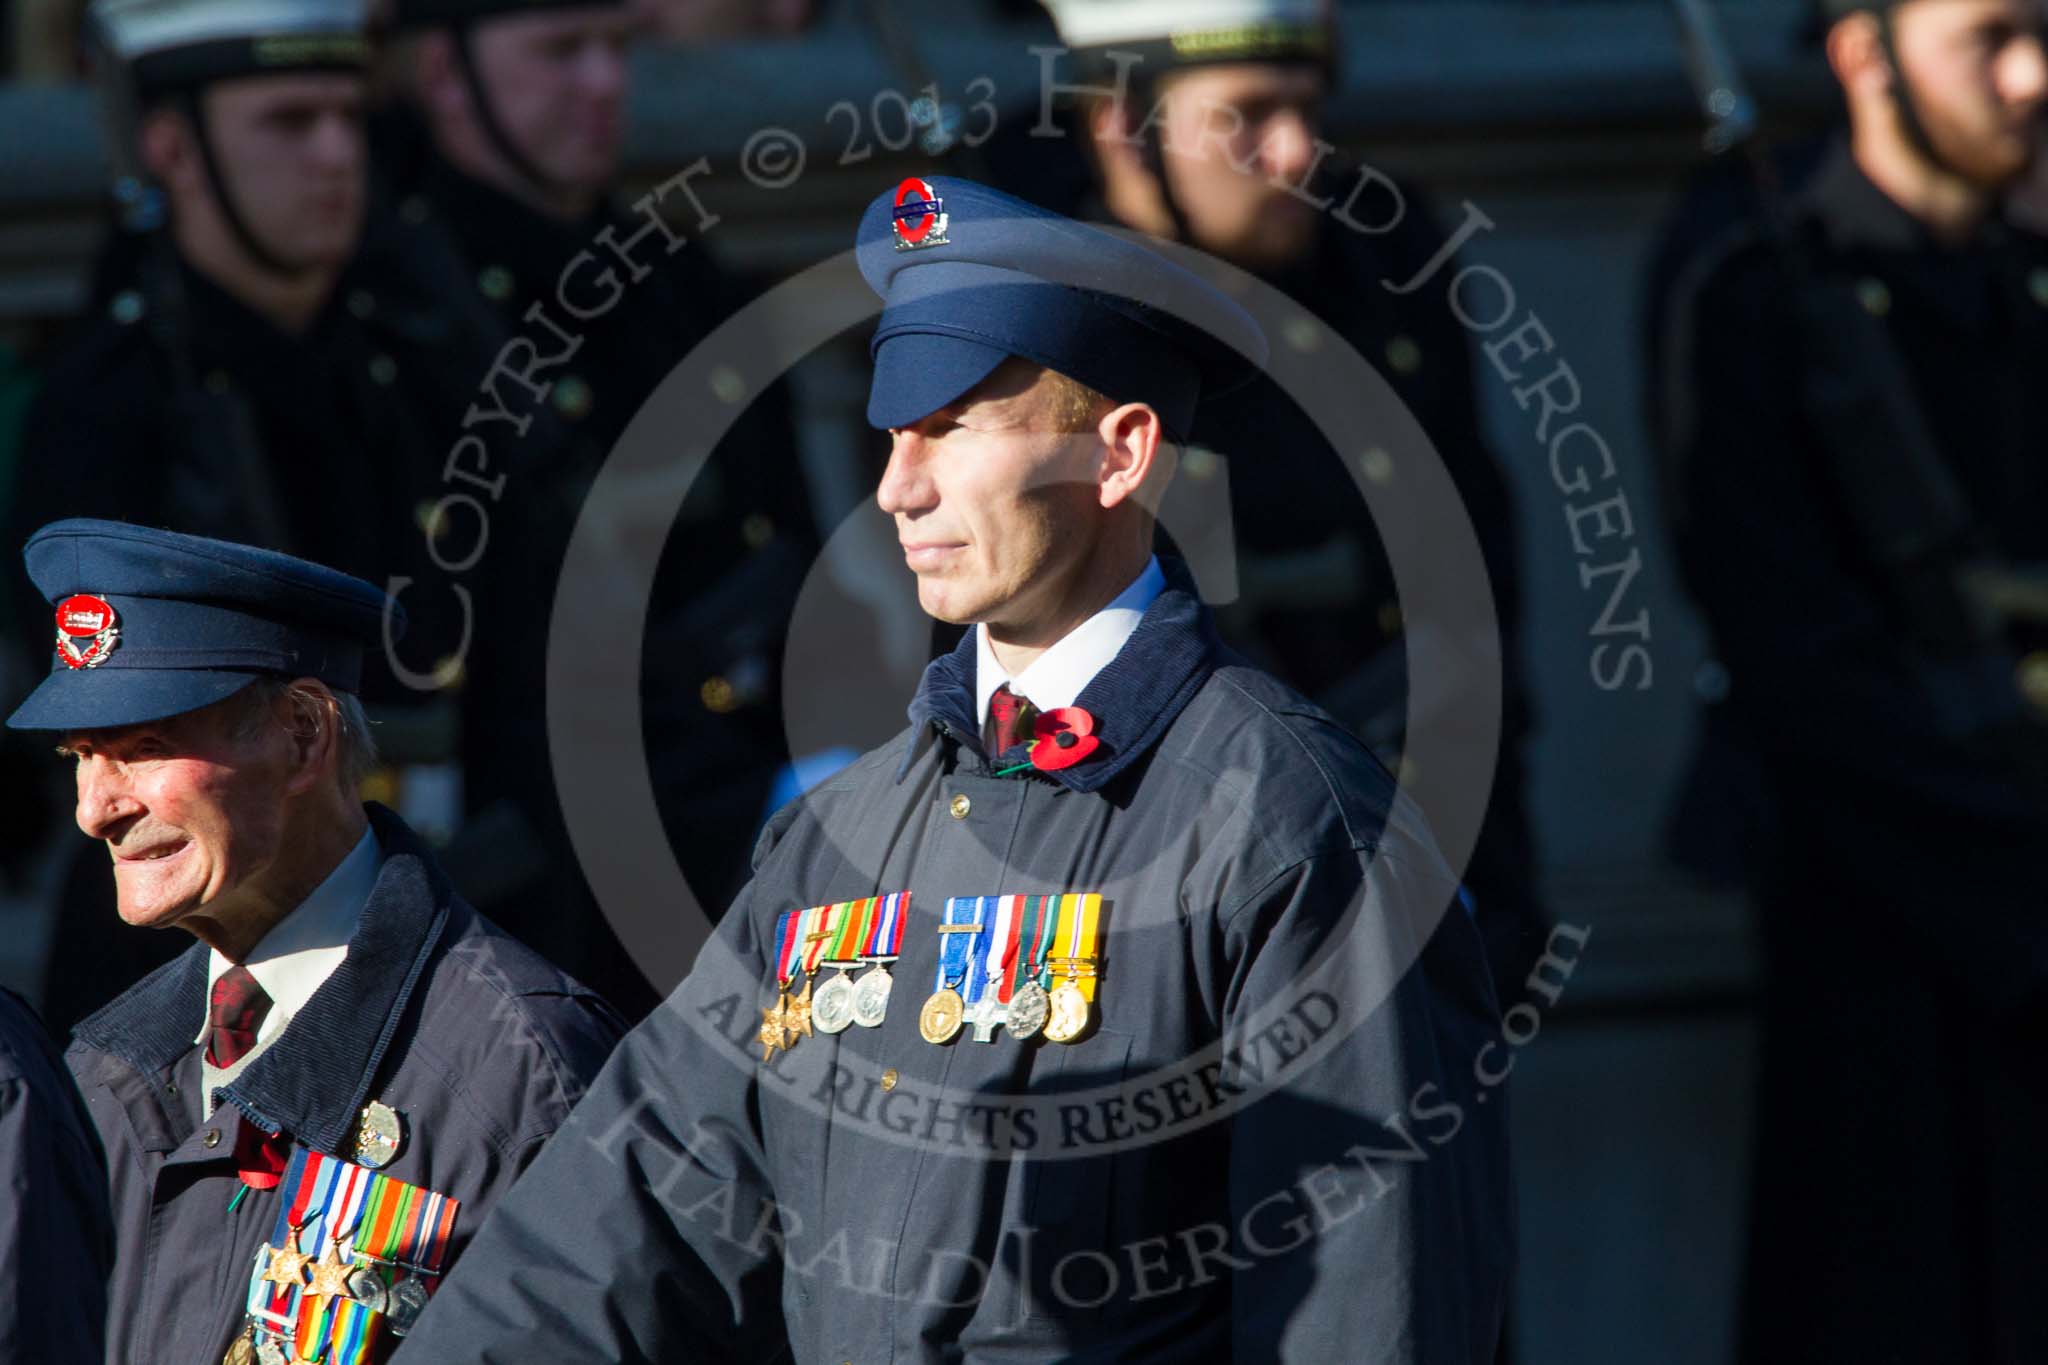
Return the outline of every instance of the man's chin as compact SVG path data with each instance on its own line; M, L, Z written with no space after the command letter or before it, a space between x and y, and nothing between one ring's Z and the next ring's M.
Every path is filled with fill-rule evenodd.
M168 904L156 901L136 903L123 898L117 902L117 913L125 925L140 929L158 930L176 927L195 909L194 903L184 901Z
M344 239L332 240L291 252L277 253L285 266L294 271L311 272L337 271L347 265L356 255L358 238L351 236Z
M123 865L117 862L114 871L117 913L124 923L136 928L159 929L171 927L183 920L207 899L203 890L188 890L171 877L152 869L148 863Z
M1316 217L1312 209L1291 198L1282 197L1277 203L1269 204L1265 211L1249 220L1241 232L1231 234L1227 239L1203 244L1217 254L1245 268L1256 270L1280 269L1292 264L1307 254L1315 241Z
M585 194L602 196L616 179L621 159L618 149L586 149L558 156L554 165L541 167L542 172L557 184Z
M925 614L944 624L962 627L971 626L988 614L986 605L968 601L960 594L948 591L949 584L919 578L918 587L919 604Z

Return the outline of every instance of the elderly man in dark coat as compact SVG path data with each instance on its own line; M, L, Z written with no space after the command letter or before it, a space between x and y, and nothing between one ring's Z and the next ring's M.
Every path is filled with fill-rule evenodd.
M275 552L111 522L78 519L45 526L27 544L29 576L56 611L53 671L9 719L10 727L58 734L76 770L78 826L107 847L121 918L132 925L187 930L198 942L77 1027L67 1059L108 1155L116 1240L106 1343L110 1362L323 1359L333 1365L383 1359L506 1189L565 1120L622 1030L610 1007L480 918L452 892L422 842L387 809L359 804L354 788L375 755L356 689L366 648L403 629L402 615L370 584Z

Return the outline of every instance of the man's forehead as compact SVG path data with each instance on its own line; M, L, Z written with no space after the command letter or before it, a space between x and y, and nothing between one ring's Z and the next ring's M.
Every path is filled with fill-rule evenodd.
M234 714L247 694L238 692L229 697L206 706L167 717L125 725L73 731L63 735L64 747L75 748L82 744L100 748L116 747L146 737L173 742L195 740L209 735L221 728L226 719Z
M989 377L933 415L958 420L963 417L979 417L1000 421L1026 418L1039 412L1053 399L1058 377L1055 372L1026 359L1014 357L1000 364Z
M258 113L278 108L313 105L359 107L367 97L367 78L357 74L342 72L300 72L246 76L215 82L212 88L215 108Z
M2007 18L2030 27L2039 27L2048 17L2048 0L1904 0L1896 6L1899 12L1931 16L1944 15L1957 22L1980 22Z
M605 40L630 38L641 26L641 20L634 10L625 6L589 5L504 14L485 21L487 27L531 41L548 42L565 39L588 38Z
M172 722L181 718L174 717L114 727L80 730L65 733L61 739L65 748L93 747L98 748L116 747L142 737L164 734Z
M1259 99L1305 102L1319 99L1325 94L1327 82L1322 68L1304 63L1282 62L1233 62L1194 67L1173 73L1163 84L1163 89L1226 102L1242 102Z

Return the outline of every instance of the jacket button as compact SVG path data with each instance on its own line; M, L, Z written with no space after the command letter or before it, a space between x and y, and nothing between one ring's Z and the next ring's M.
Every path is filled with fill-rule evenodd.
M221 1142L219 1129L210 1129L205 1132L202 1142L205 1147L210 1149L215 1147Z
M971 802L966 794L957 794L953 797L949 807L952 817L957 820L966 819L971 809Z
M898 1071L892 1067L883 1072L880 1081L881 1089L885 1092L892 1092L896 1087L899 1077Z

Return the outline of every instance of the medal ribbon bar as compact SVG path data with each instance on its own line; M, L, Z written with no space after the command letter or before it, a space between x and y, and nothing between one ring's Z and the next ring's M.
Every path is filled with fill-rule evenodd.
M800 935L803 945L802 965L807 974L815 974L824 956L828 940L833 937L833 914L842 908L828 905L809 908L803 912L803 921Z
M876 898L864 898L835 905L834 910L838 915L837 928L831 940L828 961L835 965L851 965L857 962L868 935L869 926L876 904Z
M861 951L862 958L878 960L892 960L899 956L904 919L910 898L910 892L901 892L878 898Z
M1058 927L1059 954L1050 961L1057 965L1055 973L1061 980L1072 982L1086 1000L1093 1002L1096 996L1095 950L1102 899L1098 892L1061 896L1061 921Z
M1017 958L1011 993L1031 979L1043 986L1049 985L1049 958L1058 926L1060 906L1065 897L1057 895L1027 897L1026 915L1020 937L1024 949Z
M1001 1023L1003 1012L998 996L1008 984L1006 977L1007 966L1003 956L1015 919L1014 897L991 896L980 898L985 929L974 938L969 958L969 975L962 996L965 1005L964 1022L971 1027L974 1040L985 1043L993 1042L995 1028Z
M340 1245L351 1244L350 1265L394 1264L425 1275L428 1289L437 1281L460 1202L337 1158L300 1147L295 1151L273 1233L273 1244L317 1252L317 1260L340 1262ZM349 1297L328 1293L315 1295L303 1280L280 1285L259 1278L253 1281L249 1308L261 1335L287 1341L294 1360L319 1360L325 1365L363 1365L384 1333L386 1317ZM311 1249L298 1242L293 1233L317 1223L320 1227ZM259 1256L258 1276L265 1258Z
M940 954L936 969L934 991L963 986L974 946L979 939L983 912L982 897L956 897L948 900L945 911L945 928L956 932L942 932Z
M801 942L798 931L802 912L791 910L782 912L778 920L776 935L776 973L778 986L786 989L792 980L796 969Z
M1026 897L1017 895L999 897L998 914L989 948L988 977L998 1003L1006 1005L1010 1001L1014 984L1013 969L1018 953Z

